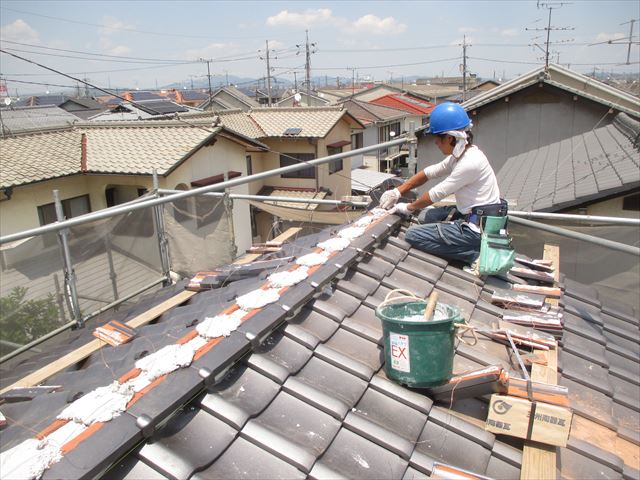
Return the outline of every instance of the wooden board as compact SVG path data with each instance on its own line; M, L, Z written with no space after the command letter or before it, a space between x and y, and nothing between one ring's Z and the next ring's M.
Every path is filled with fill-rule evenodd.
M297 227L290 228L280 235L272 240L274 242L283 242L294 236L302 230L301 228ZM255 254L247 254L241 257L241 258L234 262L234 264L245 264L250 263L258 258L263 254L257 253Z
M556 479L556 447L530 441L526 441L523 452L520 480L537 480ZM547 361L547 365L534 364L532 367L531 380L543 382L551 384L557 384L557 349L542 352ZM556 283L559 279L559 247L556 245L545 244L544 249L544 259L551 260L554 268L554 276ZM557 305L558 299L547 299L549 303Z
M0 391L0 395L16 387L29 387L37 385L43 382L50 377L66 368L79 362L106 345L103 341L96 339L73 351L44 367L30 374L18 381ZM155 306L127 322L128 327L136 328L144 325L154 320L168 310L183 303L196 294L196 292L187 291L183 291Z

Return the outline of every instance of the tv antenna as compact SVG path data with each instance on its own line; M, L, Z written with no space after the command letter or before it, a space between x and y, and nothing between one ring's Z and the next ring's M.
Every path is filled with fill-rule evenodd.
M630 29L628 37L624 37L613 39L606 40L606 41L589 44L589 46L597 45L602 44L627 44L627 54L626 65L630 65L630 60L631 46L640 44L638 40L634 41L633 37L633 33L634 23L640 21L640 19L633 19L629 21L619 25L623 25L630 24Z
M550 34L552 30L557 31L561 31L574 30L574 27L552 27L551 24L552 11L560 8L563 6L573 4L570 2L542 2L538 0L537 4L537 8L544 8L548 10L548 25L544 28L526 28L527 31L546 31L546 39L544 51L539 45L535 43L531 45L539 48L545 52L545 70L548 70L550 51L549 46L555 43L566 43L572 41L550 42Z

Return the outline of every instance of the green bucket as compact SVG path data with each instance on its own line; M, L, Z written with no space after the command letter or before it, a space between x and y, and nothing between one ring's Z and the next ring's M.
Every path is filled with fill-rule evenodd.
M435 311L437 320L426 321L409 320L413 317L423 316L427 304L421 300L405 302L384 304L376 309L376 316L382 320L385 352L385 370L388 377L396 382L410 387L423 388L436 386L447 382L452 376L456 324L464 321L458 308L447 304L437 303Z

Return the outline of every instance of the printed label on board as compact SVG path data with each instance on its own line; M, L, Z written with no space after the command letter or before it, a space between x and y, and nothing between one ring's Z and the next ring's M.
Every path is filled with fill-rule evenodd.
M404 372L410 372L409 338L407 335L390 332L390 346L391 368Z

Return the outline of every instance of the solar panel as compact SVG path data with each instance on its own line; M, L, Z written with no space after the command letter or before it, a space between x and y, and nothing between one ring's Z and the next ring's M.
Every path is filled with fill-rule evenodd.
M294 136L299 134L302 130L301 128L293 127L289 128L288 128L284 131L283 135L288 136Z
M185 112L189 109L170 101L166 100L147 100L149 101L137 102L136 105L137 107L146 112L152 114L163 114L179 112Z

